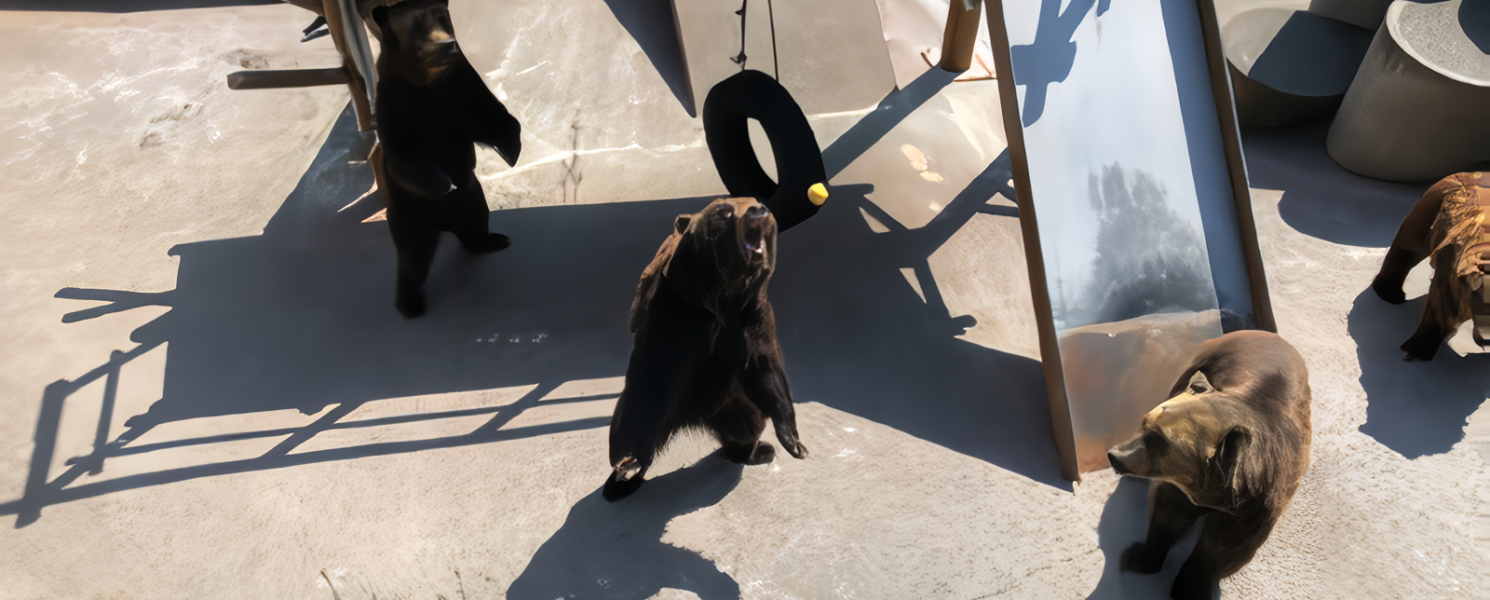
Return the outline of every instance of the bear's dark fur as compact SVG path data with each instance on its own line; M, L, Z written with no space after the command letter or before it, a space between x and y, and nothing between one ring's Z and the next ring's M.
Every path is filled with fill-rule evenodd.
M611 418L609 454L612 471L602 493L608 502L626 497L638 489L655 456L680 429L696 428L708 429L722 444L724 457L741 464L761 464L775 457L771 444L759 441L768 416L785 451L800 459L808 453L798 439L793 402L776 336L774 314L767 298L767 285L775 264L777 226L768 209L750 197L715 200L698 214L677 216L673 231L641 276L629 323L635 339L623 390Z
M1422 320L1416 333L1402 345L1405 360L1431 360L1444 340L1462 323L1477 314L1487 314L1481 288L1483 276L1480 261L1490 258L1490 194L1490 172L1453 174L1429 188L1404 219L1372 284L1374 292L1388 303L1399 304L1405 302L1403 283L1409 272L1422 260L1431 256L1433 275Z
M1170 593L1174 600L1208 599L1220 580L1235 573L1251 560L1289 503L1308 467L1311 437L1310 394L1306 365L1295 349L1276 334L1258 331L1239 331L1202 343L1193 361L1172 388L1171 398L1144 415L1137 435L1108 454L1116 473L1150 479L1150 523L1147 540L1128 549L1122 557L1122 569L1152 575L1160 570L1171 547L1199 518L1205 518L1199 541L1178 574Z
M382 171L387 201L387 218L398 256L397 309L408 318L424 313L423 287L442 230L452 232L469 252L492 252L509 245L507 236L488 232L488 211L482 188L474 173L476 161L473 143L492 146L510 166L520 154L520 124L494 96L458 48L445 2L436 0L407 0L390 6L378 6L371 12L381 36L382 51L377 61L376 125L380 146L374 167Z

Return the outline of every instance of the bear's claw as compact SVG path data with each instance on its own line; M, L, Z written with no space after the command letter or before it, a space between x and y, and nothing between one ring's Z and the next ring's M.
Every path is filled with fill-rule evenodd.
M614 477L616 481L624 482L628 481L637 475L641 469L641 465L635 458L627 457L614 466Z

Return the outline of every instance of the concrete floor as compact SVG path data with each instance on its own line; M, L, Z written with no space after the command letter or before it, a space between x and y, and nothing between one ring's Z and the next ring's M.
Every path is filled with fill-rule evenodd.
M497 229L514 237L512 249L470 258L445 243L430 282L430 315L407 323L392 310L393 253L383 223L359 223L378 209L376 197L353 204L372 176L345 156L355 129L339 88L230 92L222 82L233 70L336 65L328 40L297 44L307 13L282 5L106 14L0 12L0 204L11 218L0 223L0 408L0 514L15 521L0 537L0 598L1155 598L1179 565L1151 578L1117 574L1116 556L1143 533L1143 484L1101 470L1072 485L1057 475L1018 228L1001 190L1003 141L995 83L904 72L915 61L891 55L903 88L875 106L811 117L836 189L824 212L782 238L773 295L809 458L740 469L716 457L707 439L675 442L637 496L615 505L601 501L607 423L630 347L624 320L636 279L675 216L724 191L665 60L636 39L652 3L455 2L455 22L468 56L525 126L523 159L512 169L482 150L480 171ZM1490 419L1486 357L1444 351L1432 364L1403 364L1395 347L1413 330L1422 300L1389 307L1365 290L1398 223L1425 185L1380 184L1345 173L1325 156L1322 127L1245 134L1254 205L1280 330L1307 358L1314 395L1314 463L1293 505L1253 563L1221 586L1223 598L1486 598L1490 584ZM884 14L934 20L935 2L880 0ZM958 336L948 318L972 314L979 325ZM1248 6L1274 2L1225 2L1223 19ZM914 33L899 34L894 49L915 50Z

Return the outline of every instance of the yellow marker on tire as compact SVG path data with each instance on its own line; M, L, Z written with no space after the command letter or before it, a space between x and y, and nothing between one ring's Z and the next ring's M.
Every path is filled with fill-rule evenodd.
M808 192L808 198L813 205L820 206L824 204L829 195L825 187L822 183L816 183L809 187Z

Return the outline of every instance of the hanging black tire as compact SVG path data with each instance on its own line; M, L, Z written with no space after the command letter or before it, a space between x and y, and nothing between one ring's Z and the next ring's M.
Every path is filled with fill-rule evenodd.
M784 231L816 214L826 197L826 176L820 149L804 113L787 90L771 77L760 71L744 70L716 84L707 95L703 108L703 124L710 153L721 179L732 196L756 198L774 214L780 231ZM749 138L747 120L753 118L760 123L770 141L780 182L773 181L764 171L757 159Z

